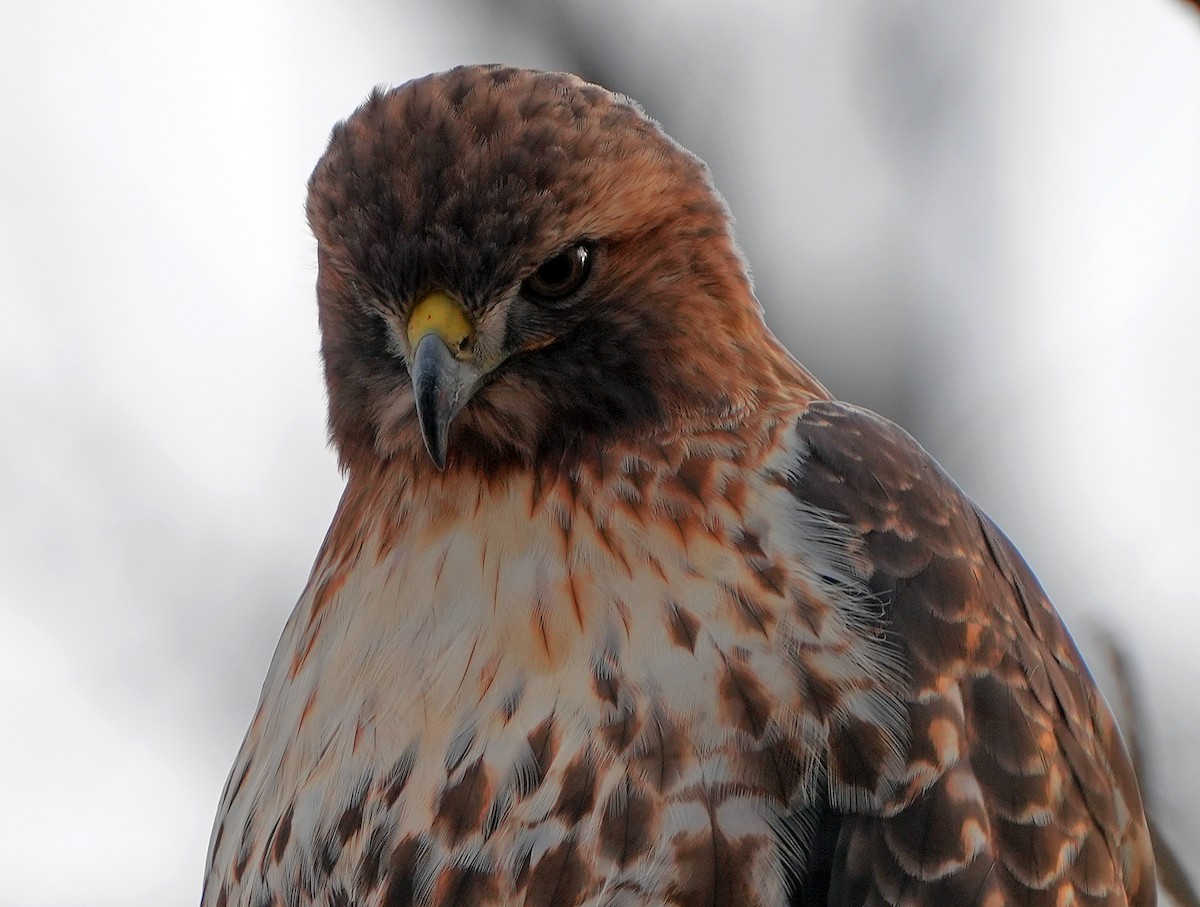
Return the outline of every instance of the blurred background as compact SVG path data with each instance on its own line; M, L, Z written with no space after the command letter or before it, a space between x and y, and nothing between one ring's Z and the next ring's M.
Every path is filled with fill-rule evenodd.
M1197 659L1200 543L1200 13L1177 0L1069 0L986 3L934 0L471 2L73 2L6 6L0 156L0 605L0 905L187 905L196 903L212 816L280 630L302 587L342 487L326 442L313 289L313 244L302 217L306 180L333 123L353 110L370 89L468 61L569 69L638 98L669 132L708 161L733 211L771 325L833 392L904 423L1006 530L1028 557L1107 685L1114 639L1132 670L1139 744L1147 758L1146 796L1193 872L1200 874L1200 663Z

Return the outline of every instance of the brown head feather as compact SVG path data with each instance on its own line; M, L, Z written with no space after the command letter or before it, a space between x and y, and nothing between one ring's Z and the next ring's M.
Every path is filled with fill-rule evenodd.
M448 290L462 301L476 324L518 352L496 370L451 428L450 464L500 468L506 463L556 462L604 443L613 434L658 431L685 413L738 411L775 394L824 393L766 333L723 201L712 187L706 165L668 138L633 102L567 74L529 72L493 66L459 68L376 93L337 128L310 182L308 215L318 242L320 316L333 437L346 468L372 458L399 458L425 466L407 371L389 332L388 322L403 324L417 299L435 289ZM518 295L518 285L546 259L580 239L595 245L595 266L579 297L564 305L541 306ZM710 368L693 368L701 350Z

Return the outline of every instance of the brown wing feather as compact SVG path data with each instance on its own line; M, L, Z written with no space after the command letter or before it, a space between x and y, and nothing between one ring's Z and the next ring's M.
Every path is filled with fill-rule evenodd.
M1019 553L987 517L982 515L909 435L882 418L841 403L815 403L796 426L805 458L795 491L800 499L828 510L860 533L867 582L884 607L884 627L904 656L908 671L907 707L911 728L906 774L877 814L847 815L828 827L837 835L826 870L815 869L810 882L829 874L827 904L1154 904L1156 893L1148 833L1131 764L1111 715L1064 626Z

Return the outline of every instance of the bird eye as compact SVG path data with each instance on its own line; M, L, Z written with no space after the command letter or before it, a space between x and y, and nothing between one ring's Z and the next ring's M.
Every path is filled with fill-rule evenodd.
M575 292L586 280L590 272L592 254L587 244L579 243L555 255L547 260L531 275L522 283L522 294L536 301L554 301L559 300Z

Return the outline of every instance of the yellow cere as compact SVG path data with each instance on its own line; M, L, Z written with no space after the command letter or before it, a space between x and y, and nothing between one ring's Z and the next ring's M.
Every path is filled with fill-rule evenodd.
M461 304L451 296L441 291L436 291L427 295L417 303L409 319L407 332L410 348L414 348L419 340L429 333L436 333L454 353L461 351L472 334L472 327Z

